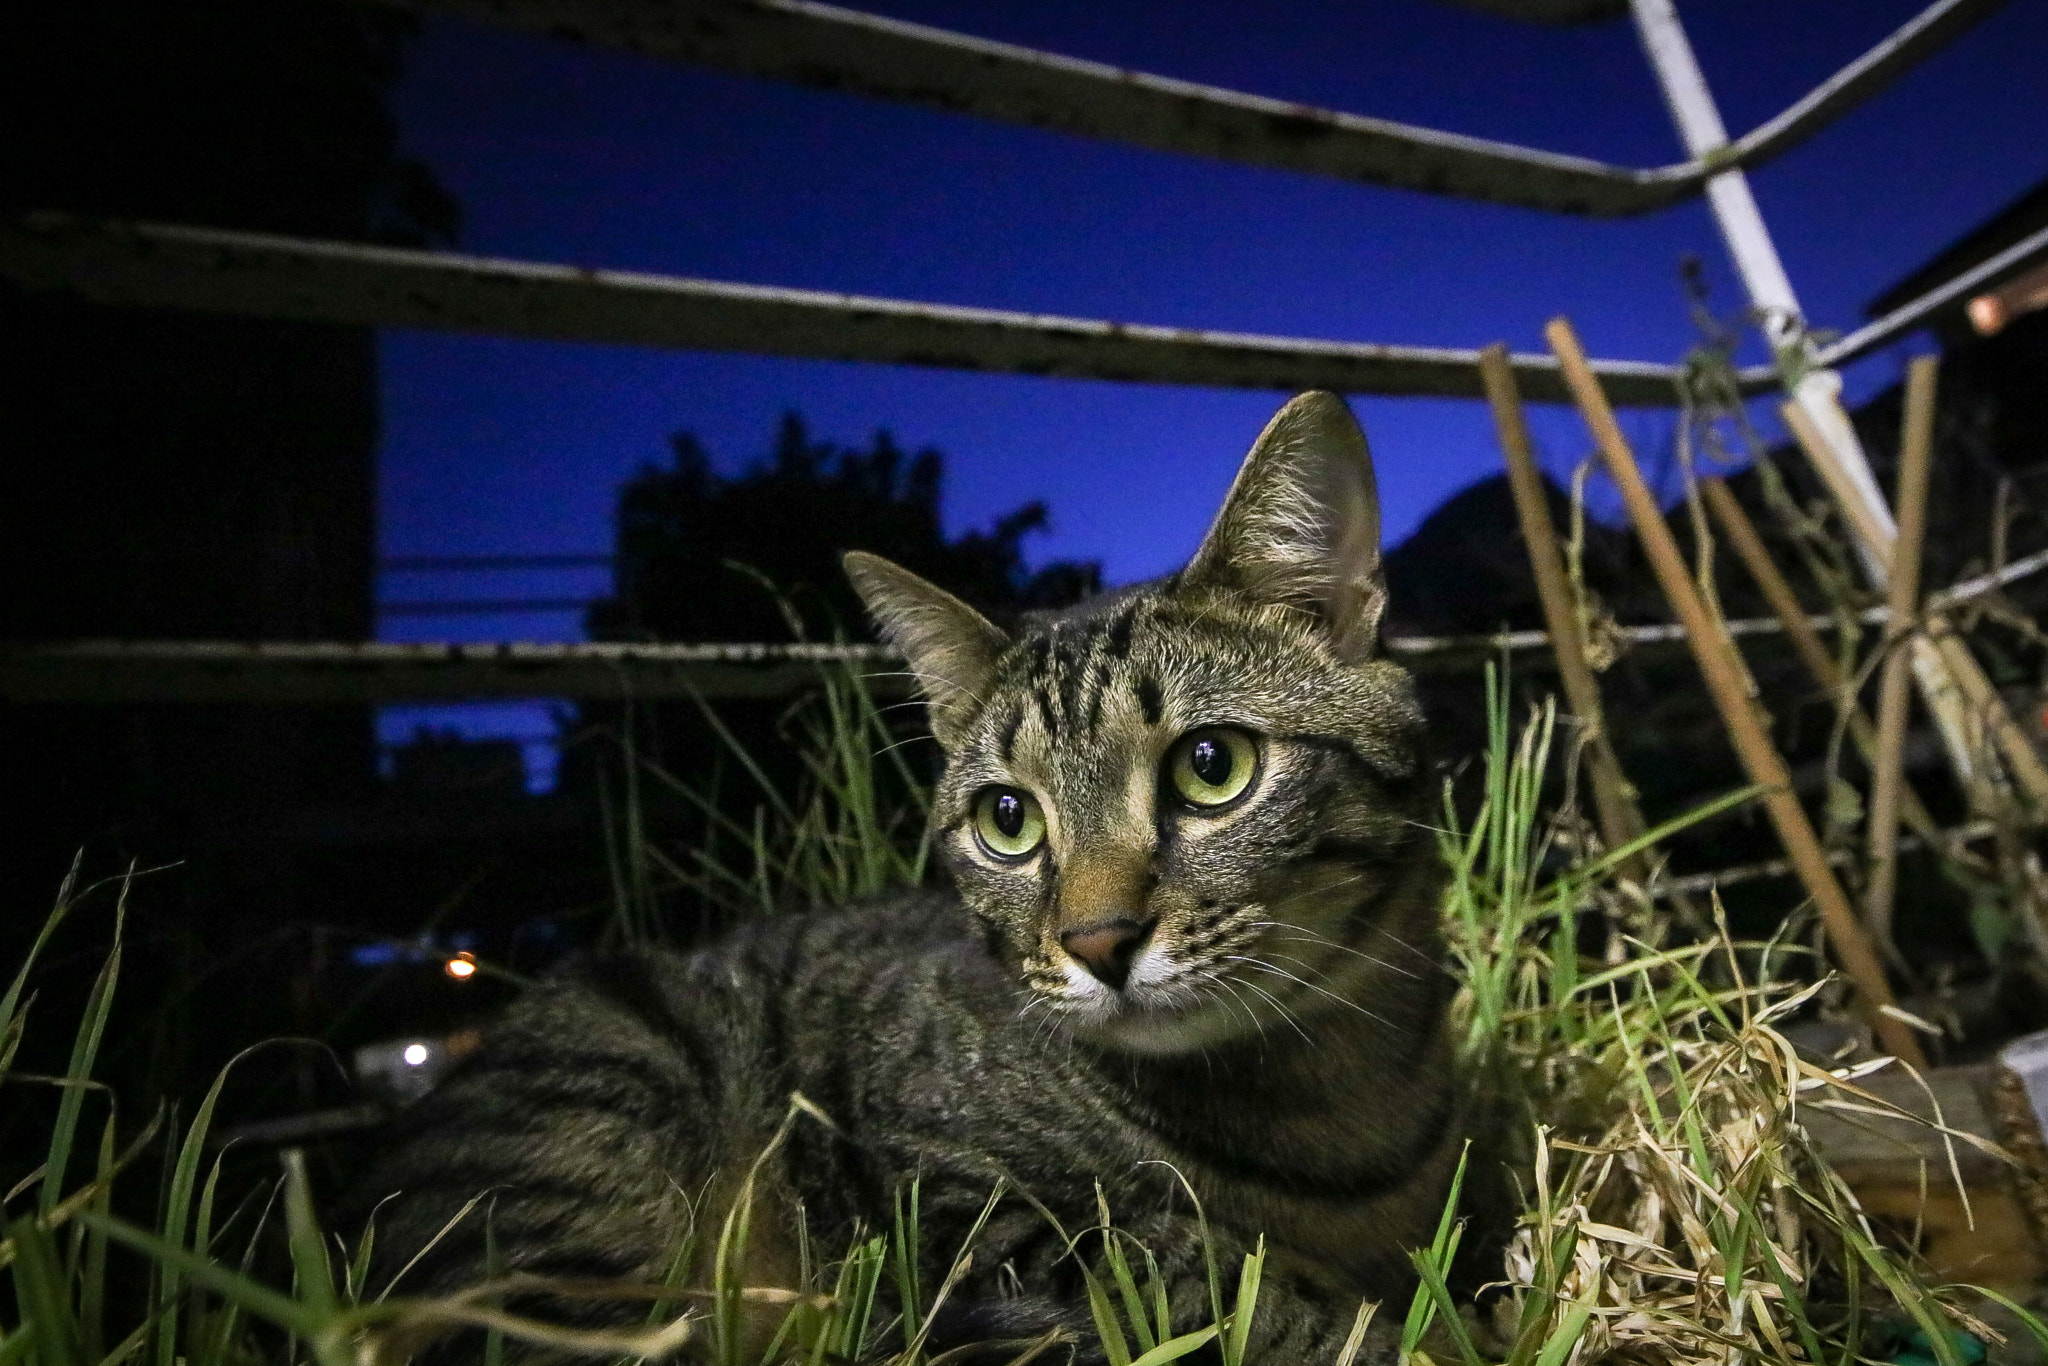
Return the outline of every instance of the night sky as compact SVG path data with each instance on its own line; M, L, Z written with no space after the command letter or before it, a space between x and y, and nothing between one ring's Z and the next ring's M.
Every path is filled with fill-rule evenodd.
M464 252L1122 320L1367 341L1541 350L1542 322L1568 312L1593 355L1675 361L1693 341L1675 268L1686 251L1703 256L1722 312L1743 302L1702 203L1620 222L1582 220L1209 162L433 19L412 48L395 103L408 151L425 159L464 208ZM763 456L780 413L799 409L819 436L860 443L877 427L948 453L946 524L955 533L1035 497L1050 502L1054 522L1034 556L1100 558L1111 582L1167 571L1190 551L1277 394L967 374L881 366L397 332L384 336L383 555L607 552L616 485L686 428L732 468ZM1207 0L1016 4L891 1L869 7L903 19L1276 97L1627 164L1665 164L1683 155L1630 23L1549 29L1418 0L1252 6ZM2048 172L2048 0L2014 0L1962 39L1751 181L1812 323L1847 330L1870 298ZM1683 13L1732 135L1772 115L1918 11L1919 0L1693 0ZM1499 467L1488 418L1478 402L1356 398L1376 453L1388 538L1398 540L1446 496ZM598 594L607 580L589 573L384 576L384 600ZM385 639L576 638L575 614L384 618ZM1535 421L1553 470L1567 470L1587 445L1575 416L1546 408ZM464 731L542 736L540 709L509 705L467 710ZM1848 374L1852 401L1895 380L1913 342L1862 362ZM1670 448L1670 415L1634 414L1626 426L1649 459ZM386 738L455 712L391 709Z

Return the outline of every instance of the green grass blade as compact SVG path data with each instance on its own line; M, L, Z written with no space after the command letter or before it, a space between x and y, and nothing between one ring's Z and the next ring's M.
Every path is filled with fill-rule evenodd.
M79 1220L102 1229L111 1240L157 1260L174 1265L188 1281L231 1300L238 1307L302 1337L312 1338L326 1323L311 1306L259 1283L244 1272L235 1272L186 1249L174 1247L155 1234L108 1216L80 1213Z
M1463 1149L1442 1209L1431 1247L1414 1255L1418 1268L1426 1261L1441 1272L1448 1267L1456 1249L1458 1238L1456 1213L1469 1154L1469 1139ZM1401 1336L1401 1351L1405 1354L1417 1349L1438 1311L1438 1302L1425 1279L1414 1292Z
M334 1285L332 1269L323 1235L318 1226L302 1151L290 1148L283 1156L285 1171L284 1198L288 1249L299 1288L299 1297L319 1328L324 1329L336 1316L340 1308Z
M1109 1366L1131 1366L1131 1353L1114 1307L1099 1278L1083 1266L1082 1274L1091 1316Z
M124 882L121 900L117 903L113 946L93 986L65 1074L68 1082L60 1098L57 1119L51 1135L39 1200L39 1213L47 1216L60 1201L85 1094L110 1012L122 960L126 888Z
M1147 1284L1152 1293L1153 1330L1156 1341L1166 1341L1174 1336L1170 1298L1165 1278L1161 1274L1156 1258L1149 1248L1144 1250L1147 1270Z
M151 1321L146 1320L140 1324L98 1362L98 1366L119 1366L139 1351L149 1341Z
M502 1255L495 1237L495 1200L486 1206L484 1222L485 1248L485 1279L496 1281L503 1273ZM486 1331L483 1353L483 1366L502 1366L504 1350L504 1335L499 1325L493 1324Z
M35 1323L25 1320L15 1332L0 1338L0 1366L20 1366L29 1361L30 1353L37 1346L38 1336Z
M1404 1360L1417 1349L1428 1330L1437 1311L1437 1304L1426 1285L1419 1283L1411 1298L1400 1341L1400 1353Z
M191 1246L200 1256L208 1256L211 1247L213 1211L222 1169L222 1158L216 1157L200 1194L192 1230ZM198 1325L190 1325L187 1335L187 1359L194 1362L207 1360L197 1349L198 1343L204 1340ZM176 1273L161 1263L153 1263L157 1266L160 1281L167 1284ZM174 1341L171 1354L160 1361L159 1366L177 1366Z
M9 1068L25 1029L25 1009L21 1001L34 967L45 947L72 908L72 895L79 869L79 858L75 857L54 904L5 993L0 995L0 1073L5 1073Z
M1581 882L1603 877L1617 869L1630 858L1648 851L1688 828L1762 796L1769 789L1759 784L1736 789L1701 804L1663 822L1615 850L1608 851L1574 872Z
M83 1253L79 1274L79 1317L82 1346L89 1358L97 1359L105 1353L107 1239L101 1231L82 1227ZM112 1108L103 1126L96 1160L94 1183L97 1192L86 1207L102 1214L110 1212L116 1161L115 1139L116 1115Z
M1262 1233L1258 1238L1254 1250L1245 1257L1241 1266L1238 1288L1222 1350L1224 1366L1242 1366L1255 1314L1266 1254L1265 1238Z
M1158 1344L1131 1362L1129 1366L1160 1366L1186 1356L1204 1347L1218 1336L1218 1329L1212 1325Z
M921 1274L920 1181L913 1179L906 1188L898 1186L895 1199L893 1253L893 1267L906 1334L924 1318L921 1291Z
M213 1117L228 1076L240 1061L267 1046L267 1042L243 1050L219 1070L188 1127L172 1167L166 1193L161 1231L166 1241L178 1247L192 1246L204 1254L207 1233L202 1229L190 1244L185 1237L192 1214L193 1193ZM176 1366L180 1285L177 1271L165 1265L162 1269L161 1309L156 1338L156 1366ZM219 1176L217 1163L212 1178ZM210 1196L206 1208L210 1216Z
M887 1239L876 1235L862 1245L848 1263L849 1273L842 1289L834 1295L841 1307L840 1332L834 1348L840 1356L860 1360L866 1360L874 1350L869 1337L876 1327L874 1313L887 1258Z
M1118 1290L1127 1321L1137 1342L1140 1355L1150 1351L1161 1341L1153 1332L1146 1306L1124 1251L1114 1230L1106 1227L1102 1230L1104 1257Z
M1574 1303L1563 1321L1553 1330L1536 1359L1535 1366L1562 1366L1582 1339L1593 1312L1593 1305L1585 1303Z
M16 1221L8 1231L15 1254L12 1270L20 1322L25 1328L33 1328L37 1345L37 1366L89 1366L79 1323L68 1290L67 1280L52 1236L31 1216Z
M1451 1293L1443 1271L1428 1254L1417 1252L1410 1255L1425 1290L1437 1306L1436 1320L1444 1324L1466 1366L1485 1366Z
M1970 1286L1971 1291L1999 1304L2015 1315L2044 1352L2048 1352L2048 1325L2039 1316L2011 1298L1998 1291L1978 1286Z
M243 1308L231 1297L222 1295L222 1302L215 1311L202 1317L195 1315L190 1340L194 1345L187 1359L203 1366L226 1362L230 1355L229 1348L242 1324ZM241 1256L238 1270L243 1280L248 1281L258 1252L262 1231L268 1225L283 1185L282 1177L271 1183L266 1191L259 1187L250 1191L242 1203L231 1215L225 1228L233 1225L259 1194L264 1197ZM202 1250L211 1245L202 1239L198 1244ZM200 1289L213 1289L201 1281L196 1283ZM216 1265L202 1256L203 1264L210 1266ZM203 1303L196 1295L192 1297L195 1305ZM217 1159L215 1173L220 1170Z

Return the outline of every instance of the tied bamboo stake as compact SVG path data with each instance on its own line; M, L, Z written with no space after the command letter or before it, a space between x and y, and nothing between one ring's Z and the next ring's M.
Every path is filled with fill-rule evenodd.
M2026 795L2038 816L2048 812L2048 770L1963 641L1943 619L1937 617L1926 623L1924 637L1907 648L1931 650L1964 702L1966 719L1989 733L2020 791ZM1859 500L1848 491L1846 478L1823 439L1803 410L1788 402L1780 408L1781 416L1830 489L1838 505L1847 509L1858 536L1889 559L1893 539L1876 526ZM1964 779L1974 805L1987 812L1994 806L1985 772L1979 780Z
M1586 655L1585 644L1555 529L1545 501L1506 345L1494 344L1481 351L1479 367L1508 468L1510 483L1560 677L1570 709L1583 728L1585 755L1602 837L1610 850L1624 848L1646 830L1607 733L1597 684ZM1647 890L1649 879L1648 860L1638 854L1627 861L1623 871Z
M1849 732L1874 774L1877 770L1877 734L1869 718L1847 687L1847 683L1749 517L1721 478L1709 478L1698 481L1707 507L1722 534L1766 598L1796 653L1821 689L1846 710ZM1903 785L1898 792L1900 814L1915 833L1931 843L1939 843L1941 835L1911 785Z
M1665 595L1685 628L1687 639L1739 757L1751 780L1765 789L1762 801L1797 874L1818 908L1828 942L1855 987L1874 1033L1888 1051L1914 1067L1925 1068L1928 1063L1917 1039L1899 1016L1879 958L1836 877L1808 818L1792 792L1789 772L1761 724L1745 685L1745 673L1734 647L1706 606L1692 580L1678 546L1642 476L1570 323L1560 316L1546 325L1546 337L1573 398L1594 436L1610 475L1614 479Z
M1909 657L1913 620L1917 612L1922 544L1924 540L1938 360L1921 356L1910 364L1906 385L1901 453L1896 498L1898 532L1891 555L1884 665L1880 687L1878 730L1867 833L1872 872L1865 903L1866 920L1874 939L1890 945L1898 864L1897 829L1901 806L1903 744L1908 713Z

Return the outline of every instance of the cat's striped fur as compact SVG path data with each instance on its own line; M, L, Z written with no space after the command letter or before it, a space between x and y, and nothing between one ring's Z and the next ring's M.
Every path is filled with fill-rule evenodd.
M1461 1105L1440 1020L1448 993L1436 927L1437 857L1426 821L1430 785L1409 678L1374 652L1381 602L1376 501L1363 438L1339 399L1308 394L1286 406L1255 446L1205 544L1182 573L1001 631L949 595L874 557L849 556L854 583L922 681L948 765L935 793L933 828L958 890L757 923L692 956L648 954L592 962L525 998L466 1067L417 1108L367 1189L404 1191L383 1210L379 1260L397 1267L477 1192L491 1190L491 1237L504 1267L570 1277L661 1277L689 1220L717 1220L799 1092L833 1121L799 1123L763 1171L750 1280L793 1284L792 1202L801 1201L814 1247L840 1247L856 1225L886 1227L899 1184L920 1178L926 1250L943 1267L999 1176L1031 1195L1005 1201L978 1243L959 1333L1012 1334L1086 1320L1077 1273L1047 1211L1073 1233L1094 1223L1098 1179L1118 1222L1156 1252L1189 1325L1206 1313L1200 1240L1176 1173L1194 1186L1228 1255L1265 1233L1273 1252L1253 1333L1254 1361L1330 1360L1361 1298L1406 1295L1409 1248L1428 1242L1461 1146ZM454 1288L483 1275L484 1220L463 1220L410 1275L410 1289Z

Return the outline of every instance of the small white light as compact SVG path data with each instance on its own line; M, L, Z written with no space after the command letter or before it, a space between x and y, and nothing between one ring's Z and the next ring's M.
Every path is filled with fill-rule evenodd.
M403 1061L409 1066L417 1067L423 1065L429 1057L429 1050L425 1044L416 1042L407 1046L403 1051Z

